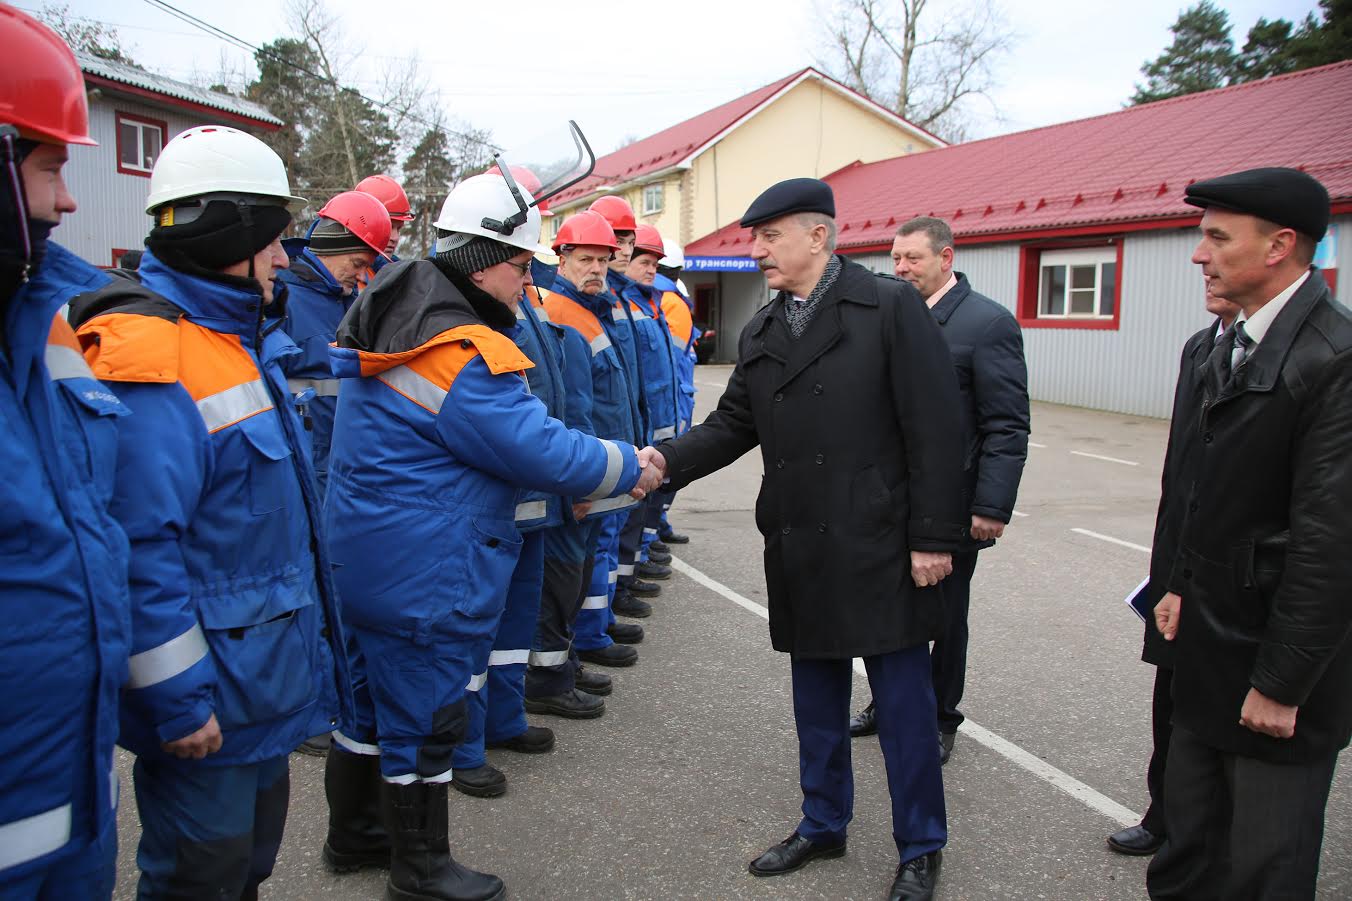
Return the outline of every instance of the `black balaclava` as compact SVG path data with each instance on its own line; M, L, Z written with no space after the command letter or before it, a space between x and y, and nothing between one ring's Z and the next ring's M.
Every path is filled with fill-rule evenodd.
M8 300L18 289L26 277L37 269L45 255L47 239L59 223L34 218L29 215L20 166L39 144L35 141L19 137L13 128L6 126L0 134L0 299Z
M160 223L152 229L144 244L166 266L193 276L233 286L261 295L262 289L256 278L223 274L219 270L245 260L251 261L255 255L270 245L290 224L291 215L285 206L264 204L250 205L244 208L232 200L210 200L198 216L187 223L171 224L174 218L162 209L159 214Z

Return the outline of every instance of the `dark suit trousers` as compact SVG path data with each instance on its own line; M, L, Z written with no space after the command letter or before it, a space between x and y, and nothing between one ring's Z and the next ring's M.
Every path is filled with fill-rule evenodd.
M1152 901L1309 901L1314 898L1324 826L1324 815L1337 757L1334 753L1323 760L1306 764L1277 764L1219 751L1184 729L1175 728L1172 735L1167 772L1167 841L1148 866L1147 887Z
M878 717L879 739L884 758L892 804L893 833L902 863L944 847L947 837L946 814L938 746L933 729L936 706L929 676L927 647L922 646L864 658ZM800 782L804 798L799 833L810 840L831 844L844 841L854 798L849 727L852 660L792 660L793 700L800 755Z
M965 717L957 710L964 694L969 632L968 619L970 603L970 589L978 554L973 551L952 554L953 572L941 582L945 617L943 637L935 642L931 654L932 679L938 706L937 724L939 733L955 733Z
M1152 708L1152 726L1153 748L1147 771L1147 785L1150 797L1150 804L1142 819L1142 826L1154 835L1167 836L1165 817L1165 784L1173 711L1172 688L1173 668L1160 666L1156 670Z

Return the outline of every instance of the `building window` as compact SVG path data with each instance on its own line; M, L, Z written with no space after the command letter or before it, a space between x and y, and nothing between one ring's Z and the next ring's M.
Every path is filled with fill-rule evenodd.
M1116 329L1120 314L1122 242L1118 241L1068 247L1064 244L1026 245L1021 248L1018 318L1024 327L1043 327Z
M118 167L120 173L148 177L168 137L166 122L120 113L116 113Z
M644 186L642 198L642 215L650 215L660 213L664 207L664 200L665 186L662 181Z

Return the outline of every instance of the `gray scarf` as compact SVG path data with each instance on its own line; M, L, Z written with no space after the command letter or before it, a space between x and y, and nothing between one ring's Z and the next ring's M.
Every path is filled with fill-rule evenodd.
M842 267L841 258L832 254L821 277L807 299L801 303L794 300L788 292L780 292L790 330L795 339L800 337L814 318L820 306L821 301L837 280Z

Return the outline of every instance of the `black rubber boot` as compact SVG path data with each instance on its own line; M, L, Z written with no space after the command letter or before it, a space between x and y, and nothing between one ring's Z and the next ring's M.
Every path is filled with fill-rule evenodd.
M405 786L382 782L382 806L394 847L386 895L388 901L498 901L505 898L505 886L500 878L468 869L457 864L450 854L448 839L448 785L417 782Z
M390 866L391 843L381 816L379 756L353 754L335 743L329 751L325 766L325 790L329 808L329 830L322 851L324 861L332 871L339 873L351 872L369 867L386 868Z

